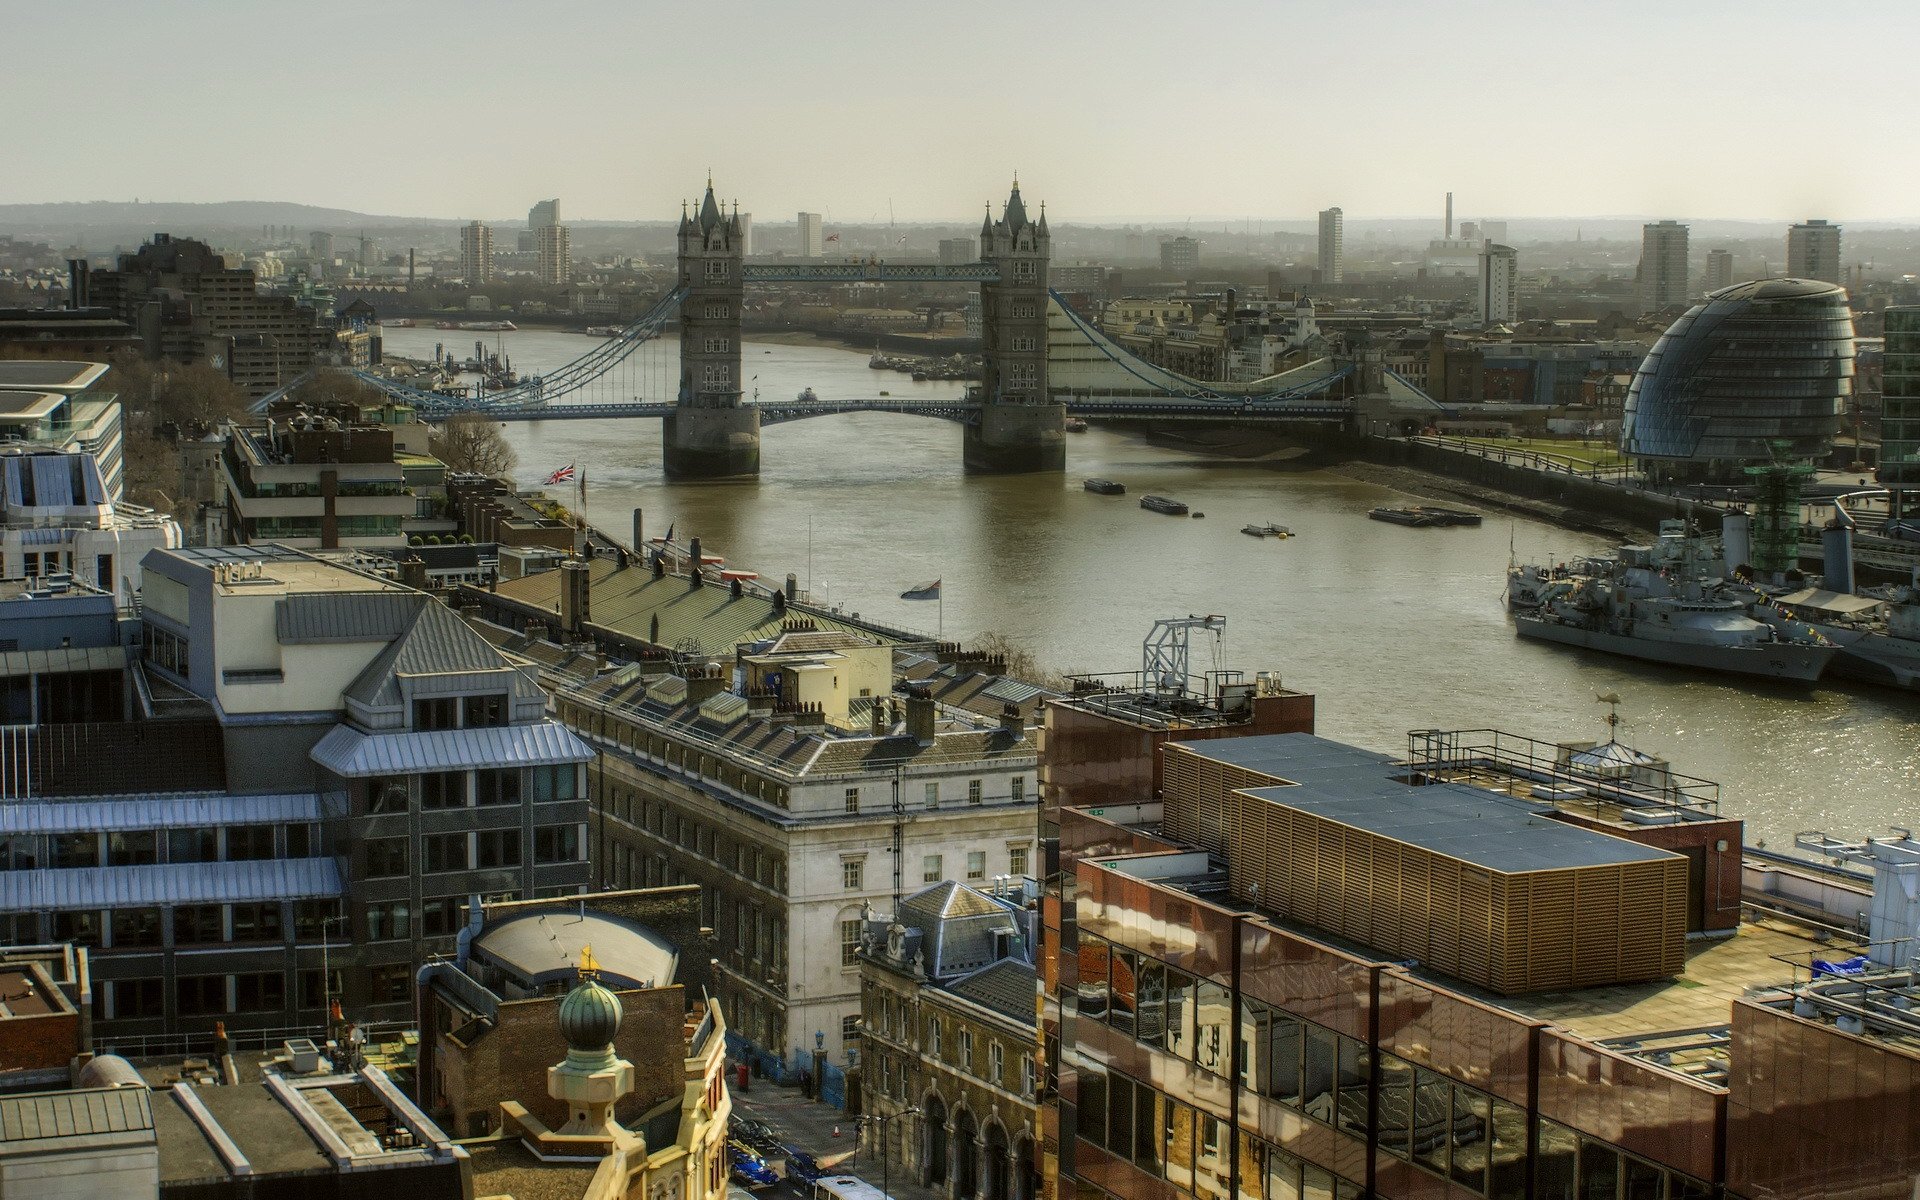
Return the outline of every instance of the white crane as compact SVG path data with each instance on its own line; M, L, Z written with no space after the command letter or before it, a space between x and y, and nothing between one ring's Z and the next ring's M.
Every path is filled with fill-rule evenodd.
M1227 620L1223 615L1189 616L1182 618L1159 618L1143 643L1142 672L1144 685L1177 692L1185 692L1190 674L1190 634L1197 629L1213 631L1216 649Z

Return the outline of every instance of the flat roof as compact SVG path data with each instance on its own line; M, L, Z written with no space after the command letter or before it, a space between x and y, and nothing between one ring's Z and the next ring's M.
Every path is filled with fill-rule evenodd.
M43 420L57 410L69 398L59 393L34 390L0 390L0 419L23 420Z
M1179 743L1191 751L1287 781L1277 786L1248 789L1254 797L1502 874L1611 865L1682 858L1677 854L1554 820L1555 806L1460 783L1415 785L1406 781L1405 768L1391 757L1309 735L1297 733Z
M38 390L69 394L83 390L91 386L108 371L107 364L78 361L21 359L0 361L0 389Z

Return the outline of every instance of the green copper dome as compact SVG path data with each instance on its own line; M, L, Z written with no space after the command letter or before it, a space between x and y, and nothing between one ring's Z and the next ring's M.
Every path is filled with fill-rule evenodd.
M592 978L582 978L563 1000L559 1010L559 1025L570 1049L588 1053L601 1052L613 1044L622 1019L622 1009L618 996Z

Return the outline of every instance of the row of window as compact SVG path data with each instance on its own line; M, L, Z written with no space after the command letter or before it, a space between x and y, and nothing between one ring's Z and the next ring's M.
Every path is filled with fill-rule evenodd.
M428 874L465 870L513 867L522 865L522 832L518 829L507 829L420 835L419 839L421 872ZM412 839L407 837L371 838L364 842L365 869L363 878L391 878L412 875ZM533 863L548 864L582 861L584 840L579 824L539 826L533 830Z
M762 802L782 808L789 807L788 787L733 763L724 756L695 747L686 746L640 724L625 714L610 712L599 706L563 699L557 704L558 717L572 729L585 735L604 738L644 758L692 773L702 779L711 779Z
M284 971L177 977L172 988L175 1017L249 1015L287 1011L288 1005L287 977ZM108 1020L158 1019L166 1016L166 991L163 979L113 980L105 989ZM305 969L294 972L294 1009L321 1012L329 997L338 997L342 990L341 972L335 971L328 988L319 969ZM370 973L372 1003L406 1002L412 998L413 970L407 963L374 966Z
M3 930L10 943L30 944L47 940L40 930L45 915L54 941L118 949L138 949L284 941L288 917L281 901L140 907L12 914ZM336 900L305 900L291 902L292 930L296 943L318 943L331 920L335 940L346 941L337 921L343 911Z
M0 835L0 870L16 870L195 863L312 857L322 852L317 827L305 823L285 825L238 825L212 828Z
M923 783L922 795L924 806L928 809L939 809L943 789L940 781L934 780ZM855 786L844 789L844 812L851 814L862 812L862 788ZM967 781L967 804L980 806L984 801L984 780L976 778ZM1026 793L1024 776L1012 776L1009 780L1008 800L1012 803L1024 802Z
M843 857L841 881L842 890L860 891L865 889L864 875L865 855ZM966 851L966 866L965 879L970 882L985 882L987 878L987 852L983 850ZM944 853L922 855L922 882L930 884L946 880ZM1025 845L1008 847L1009 875L1026 876L1029 865L1029 848Z
M724 837L718 829L697 818L688 816L670 804L608 783L603 774L602 811L635 828L653 835L656 839L714 863L729 873L782 893L786 891L786 867L783 857L771 849L764 849L734 835L730 830Z

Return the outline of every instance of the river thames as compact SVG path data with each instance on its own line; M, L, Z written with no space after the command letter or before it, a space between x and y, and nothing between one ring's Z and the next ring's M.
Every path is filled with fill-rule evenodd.
M649 535L702 536L707 550L775 581L792 571L816 598L885 622L963 640L994 630L1031 649L1046 666L1061 672L1138 670L1141 644L1156 617L1216 613L1227 616L1217 666L1278 672L1287 687L1318 694L1319 733L1384 752L1405 753L1409 728L1492 728L1548 740L1605 738L1600 692L1621 695L1621 740L1670 759L1676 770L1722 783L1722 812L1748 821L1750 837L1786 849L1795 830L1821 829L1851 839L1920 817L1920 696L1827 682L1812 689L1728 680L1516 639L1500 605L1510 549L1524 562L1608 549L1603 540L1492 512L1480 528L1410 529L1367 520L1366 509L1407 497L1336 474L1223 463L1110 428L1070 436L1065 476L978 477L962 473L960 426L919 417L857 413L783 424L765 430L759 481L671 484L663 480L657 420L507 423L523 487L570 463L587 471L589 518L623 539L639 506ZM951 395L961 388L867 368L867 355L825 345L747 344L743 372L765 399L788 399L809 386L822 398ZM598 339L550 330L491 334L388 328L387 352L425 358L439 341L463 352L476 336L499 341L521 373L549 370L591 348ZM670 398L674 346L653 349L665 366L637 374L646 400ZM1207 514L1200 520L1153 515L1136 502L1146 492L1170 495ZM944 584L940 603L899 600L903 588L937 578ZM1239 532L1247 522L1286 524L1298 537L1258 540ZM1127 496L1094 496L1080 486L1088 475L1124 482ZM1195 668L1217 665L1210 645L1195 645Z

